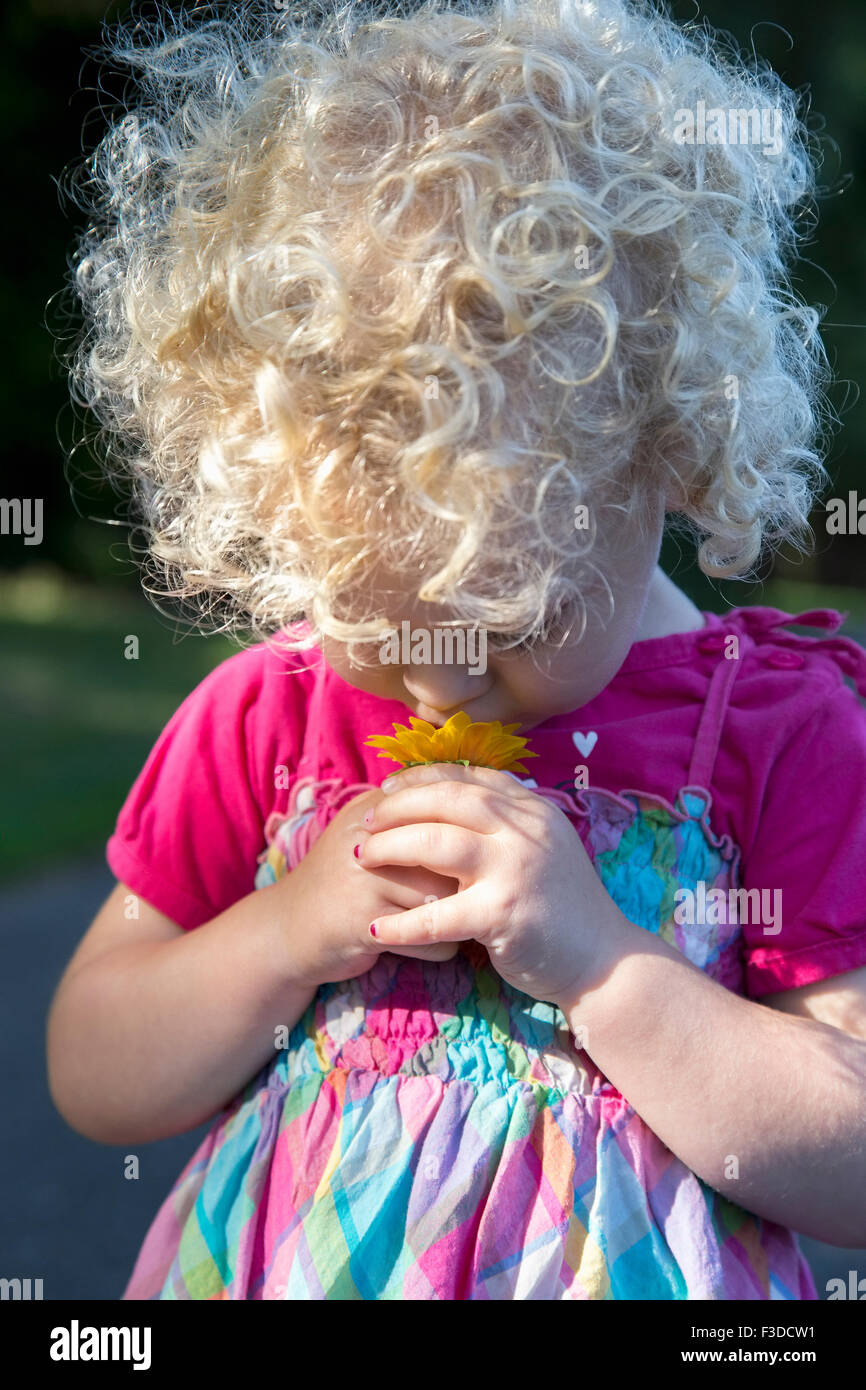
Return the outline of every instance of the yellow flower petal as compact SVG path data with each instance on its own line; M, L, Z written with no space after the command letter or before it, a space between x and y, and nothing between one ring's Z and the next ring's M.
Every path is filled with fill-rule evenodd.
M473 723L465 711L459 711L438 728L414 716L410 717L411 729L399 723L394 723L395 736L372 736L365 741L367 746L383 749L379 755L403 764L427 764L440 761L490 767L496 770L527 772L526 767L516 759L539 756L526 748L527 739L513 736L520 725L515 723L504 726L498 721L481 721Z

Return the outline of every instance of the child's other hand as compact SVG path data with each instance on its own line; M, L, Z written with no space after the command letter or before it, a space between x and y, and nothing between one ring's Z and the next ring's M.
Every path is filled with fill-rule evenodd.
M447 764L435 764L394 773L393 788L376 803L360 859L364 866L393 865L418 866L456 879L460 891L437 903L376 919L377 939L389 950L411 943L450 942L472 938L484 945L496 970L509 984L537 999L555 1003L575 996L609 967L621 947L617 929L627 922L602 884L572 824L559 808L501 771Z
M420 867L382 867L366 870L353 854L354 845L365 842L369 834L362 822L363 815L384 799L382 791L372 790L355 797L335 815L295 869L278 881L287 900L285 919L293 979L313 986L350 979L369 971L384 951L425 960L444 961L458 954L459 940L433 944L386 945L373 940L367 928L380 915L424 905L425 895L447 896L456 892L456 881Z

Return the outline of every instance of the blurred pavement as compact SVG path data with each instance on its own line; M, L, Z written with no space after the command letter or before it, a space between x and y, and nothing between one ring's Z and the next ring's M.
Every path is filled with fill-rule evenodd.
M5 1132L0 1152L0 1189L5 1194L0 1219L0 1277L42 1278L44 1299L120 1299L149 1224L173 1183L209 1128L207 1124L177 1138L133 1147L139 1158L139 1180L124 1178L125 1146L102 1146L75 1133L55 1109L48 1090L45 1055L45 1025L52 996L74 949L116 881L103 859L88 859L33 881L0 889L0 926L6 961L0 986L0 1069Z

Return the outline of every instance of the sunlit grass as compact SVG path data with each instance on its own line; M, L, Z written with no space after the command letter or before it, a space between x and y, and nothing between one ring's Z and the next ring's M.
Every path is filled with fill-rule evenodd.
M0 878L8 880L76 855L103 849L121 805L155 739L185 696L220 662L239 649L222 637L203 638L185 634L143 598L78 583L47 566L0 581L0 714L5 732L0 813ZM125 658L126 638L138 636L138 660Z

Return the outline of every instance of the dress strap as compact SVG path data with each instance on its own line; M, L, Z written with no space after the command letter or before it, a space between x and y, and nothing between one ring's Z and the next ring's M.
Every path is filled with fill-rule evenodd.
M757 606L739 610L737 635L740 650L738 659L727 659L720 654L719 663L712 676L699 723L688 778L689 785L701 786L709 791L732 687L745 652L766 640L797 653L801 664L800 652L816 649L833 660L842 674L853 681L860 696L866 699L866 651L848 637L830 636L818 639L780 630L790 625L810 626L835 632L845 619L845 614L829 609L815 609L799 614L792 614L774 608ZM724 643L724 629L706 637L710 650L719 650Z
M741 657L731 659L721 656L711 679L701 714L688 775L688 785L702 787L709 790L718 752L723 727L733 685L739 669ZM742 635L738 634L740 642L744 640ZM746 637L745 641L752 645L750 639Z

